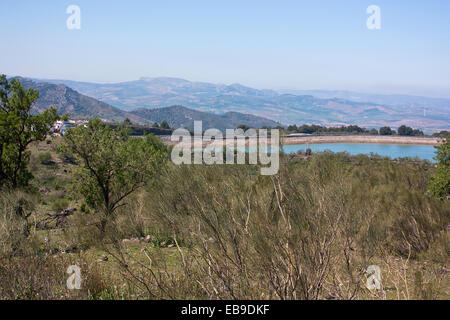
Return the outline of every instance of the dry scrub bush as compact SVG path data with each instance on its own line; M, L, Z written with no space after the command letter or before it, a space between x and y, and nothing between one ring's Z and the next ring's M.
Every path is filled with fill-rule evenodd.
M411 256L405 257L397 257L388 255L384 255L380 265L383 271L383 276L382 281L384 288L384 298L402 300L442 299L442 297L448 297L450 280L449 275L449 269L441 265L430 263L426 261L414 261Z
M427 250L433 242L440 237L450 223L450 207L448 201L442 201L428 194L426 190L430 172L428 163L418 165L405 162L399 165L389 160L377 165L365 166L365 170L373 170L366 177L373 180L372 188L366 190L369 197L375 197L376 202L380 205L380 210L378 210L376 224L385 229L386 246L403 257L411 256L416 257L419 253ZM361 187L367 186L360 182Z
M66 275L65 271L68 265L64 266L59 259L54 258L42 252L34 230L35 222L32 215L36 201L35 197L22 191L12 191L0 194L0 299L58 299L67 298L67 292L64 292Z
M36 202L36 197L28 194L22 191L13 191L9 192L4 192L0 194L0 258L6 258L14 255L18 255L31 252L29 250L35 247L31 230L34 224L32 213L33 213Z
M144 223L151 222L152 227L172 233L174 238L182 240L183 244L177 243L179 255L174 266L159 251L145 252L146 258L140 261L134 255L122 250L117 256L129 278L142 289L141 294L154 298L260 299L348 299L382 297L379 293L371 293L365 287L366 269L380 255L400 254L414 256L427 250L436 240L449 222L449 205L425 194L427 175L419 165L386 161L373 161L361 156L356 162L349 157L325 154L313 157L311 161L283 163L279 174L272 177L259 176L257 166L173 166L156 187L147 191ZM142 203L138 206L140 217L144 211ZM403 250L408 243L408 252Z
M117 299L134 298L127 289L116 284L124 281L117 281L110 272L104 269L95 261L88 262L85 256L79 255L53 255L44 254L40 255L34 255L15 257L5 260L0 265L0 299L17 300L48 300L71 299ZM69 275L65 272L70 265L76 265L80 267L81 273L81 290L67 290L67 282Z
M151 296L158 297L158 291L164 297L175 298L179 297L228 299L251 298L305 298L316 297L330 262L329 253L336 234L336 229L333 222L340 220L336 217L328 215L322 218L332 224L316 223L306 214L300 217L294 199L302 196L295 195L279 176L271 178L257 176L254 170L243 167L218 166L214 167L193 167L183 166L174 168L159 187L153 191L148 214L164 228L173 232L175 238L182 238L187 247L179 248L180 258L182 266L176 275L164 265L154 267L159 258L148 254L148 269L143 263L140 270L149 275L140 275L139 280L145 285ZM311 202L313 195L308 194L297 203ZM186 285L180 286L179 281L184 281ZM143 279L153 279L149 284ZM332 211L340 215L341 211ZM179 290L185 287L187 291Z
M100 217L80 210L70 219L72 227L65 230L67 242L83 249L93 246L103 248L110 256L110 263L118 266L114 275L94 263L81 261L85 285L77 298L104 299L132 298L175 299L381 299L387 298L410 299L438 298L448 282L448 242L449 206L447 202L434 198L425 192L430 169L427 164L371 160L367 157L323 154L313 156L307 161L299 161L294 157L283 157L279 174L271 177L260 176L258 166L172 166L146 190L129 198L101 236L97 227ZM36 280L54 267L49 257L31 264L15 276L23 283L16 288L1 289L5 297L56 298L64 295L63 289L51 295L49 287L60 288L60 274L68 267L67 262L40 286L32 278L31 269L35 267ZM25 236L23 219L14 214L12 197L2 199L2 231L11 229L10 236L20 236L20 241L31 238ZM365 287L367 267L372 264L380 265L383 275L383 290L371 292ZM125 246L121 239L147 236L151 232L153 243L141 245L141 249ZM447 263L447 269L432 267L422 268L414 259L430 259L442 265ZM19 260L12 260L1 270L10 277L15 265L18 269ZM170 235L162 247L170 243L171 249L159 248L158 234ZM17 240L1 238L2 247L12 249ZM33 290L27 289L25 279L31 279Z
M0 266L0 299L7 299L12 300L17 299L36 300L63 299L71 298L66 288L66 280L68 276L65 272L68 265L59 259L52 256L23 256L21 257L15 257L7 260L3 260Z

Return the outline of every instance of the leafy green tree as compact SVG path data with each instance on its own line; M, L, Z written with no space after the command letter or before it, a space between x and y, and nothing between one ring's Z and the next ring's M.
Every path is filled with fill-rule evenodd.
M32 142L45 140L53 124L59 117L55 108L52 107L37 115L33 115L31 111L33 102L40 96L37 90L23 88L17 79L8 80L5 75L0 75L0 187L4 186L14 189L21 187L27 186L32 178L32 176L27 167L29 162L30 154L27 148Z
M360 127L356 125L350 125L350 126L342 128L342 131L350 133L361 133L365 131L365 129Z
M412 136L413 134L413 129L404 125L403 125L398 128L398 135L403 136Z
M393 132L391 128L386 126L385 127L381 127L379 131L379 134L382 135L393 135Z
M156 122L155 121L152 125L153 128L159 128L159 124Z
M435 195L441 198L448 198L450 194L450 136L447 136L444 143L436 147L437 151L437 154L435 158L438 162L437 167L431 179L429 187L430 191Z
M129 118L125 118L127 119L123 120L122 125L128 127L132 126L132 122Z
M311 125L311 126L304 124L298 128L298 132L300 133L313 134L311 133L322 132L326 132L327 130L327 128L316 125Z
M162 142L151 135L141 138L130 137L127 129L123 127L112 128L98 119L90 120L87 127L80 126L69 130L64 137L64 142L58 151L65 155L69 154L76 158L80 166L75 172L73 181L75 188L81 195L87 204L99 216L98 227L103 237L105 233L108 223L114 221L118 207L126 205L125 200L136 191L148 183L162 168L168 159L166 149Z
M244 124L241 124L237 126L237 129L242 129L244 131L248 131L246 130L250 129L250 127Z
M168 123L167 124L167 120L166 122L165 120L161 122L160 127L164 129L170 129L170 127Z
M450 132L445 130L441 131L437 133L433 133L433 135L431 136L436 137L440 137L445 138L450 135Z

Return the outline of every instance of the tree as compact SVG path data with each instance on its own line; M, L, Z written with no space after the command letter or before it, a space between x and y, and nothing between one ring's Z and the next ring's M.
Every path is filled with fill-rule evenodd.
M37 115L32 115L31 110L33 102L40 96L37 90L23 88L17 79L8 80L5 75L0 75L0 187L6 187L14 189L21 187L27 186L32 178L31 172L29 172L27 167L29 162L30 154L27 150L28 146L33 142L38 141L43 141L46 137L55 121L59 119L56 109L52 107Z
M403 136L412 136L413 134L413 129L404 125L403 125L398 128L398 135Z
M343 130L344 129L343 131L345 132L352 133L361 133L365 131L365 129L360 127L356 125L351 125L346 128L344 126Z
M435 158L438 162L435 172L431 178L429 186L429 190L435 195L443 199L448 198L450 194L450 136L447 136L444 143L436 147L437 151L437 154Z
M381 127L379 131L379 134L382 135L392 135L393 133L392 129L390 127L384 126L386 127Z
M170 127L168 123L167 124L167 120L166 122L165 120L161 122L160 127L164 129L170 129Z
M108 223L114 221L117 209L126 204L125 200L136 191L148 183L161 169L167 160L167 150L160 140L151 135L141 138L130 137L127 128L121 127L114 129L97 119L89 121L87 127L81 126L69 130L64 137L64 142L58 152L74 156L80 164L74 175L74 186L84 199L87 205L92 208L99 218L97 225L103 237L104 236Z
M156 122L155 121L152 125L153 128L159 128L159 124Z
M242 129L244 131L248 131L246 130L250 129L250 127L244 124L241 124L237 126L237 129Z
M432 136L435 137L440 137L445 138L450 135L450 132L445 130L444 130L442 131L441 131L437 133L433 133Z
M132 126L132 122L129 118L125 118L127 119L123 120L122 125L128 127Z
M307 156L311 156L312 154L312 150L309 148L308 147L305 151L305 155Z
M327 128L326 127L322 127L317 125L313 125L309 126L305 124L298 128L298 132L300 133L313 134L311 133L322 132L326 132L327 130Z

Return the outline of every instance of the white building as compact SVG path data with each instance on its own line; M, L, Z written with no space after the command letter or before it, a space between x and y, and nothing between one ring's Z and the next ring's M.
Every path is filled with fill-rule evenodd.
M71 120L64 121L62 120L57 120L51 129L51 132L55 134L59 134L63 135L66 133L67 129L72 128L77 126L77 124L75 121Z

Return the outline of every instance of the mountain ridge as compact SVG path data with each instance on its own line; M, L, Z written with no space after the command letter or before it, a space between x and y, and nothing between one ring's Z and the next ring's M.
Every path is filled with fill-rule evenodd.
M142 124L153 124L155 121L159 123L165 120L174 128L185 126L192 129L194 120L202 120L205 129L210 128L216 128L221 130L235 128L239 125L244 124L252 127L271 126L281 125L274 121L248 114L238 113L228 113L228 115L218 115L194 110L181 106L174 106L152 109L153 112L145 112L146 109L138 109L131 111L125 111L90 97L84 95L63 84L57 84L42 82L36 82L30 79L21 77L14 77L19 80L24 88L31 88L39 91L39 97L34 103L31 110L35 113L41 112L53 105L57 109L59 114L67 114L74 119L81 119L97 117L109 121L121 121L127 118L134 122Z
M63 84L54 84L42 82L36 82L30 79L21 77L16 77L24 88L31 88L39 91L39 97L34 103L32 107L32 112L41 112L52 106L56 108L59 114L69 114L71 117L76 119L97 117L106 120L115 121L119 121L129 117L128 113L118 108L111 106L106 103L99 101L94 98L86 96ZM130 120L135 121L142 121L142 120L133 115Z
M251 127L260 128L264 126L269 127L273 127L281 125L281 124L271 120L252 115L233 112L228 112L222 115L217 115L190 109L183 106L176 105L167 107L152 109L142 108L131 111L130 113L142 118L151 119L159 123L163 121L167 121L171 128L176 128L185 127L191 130L194 128L194 121L202 121L204 129L209 128L215 128L225 132L226 129L233 129L242 124L247 125Z
M424 112L423 102L411 103L402 101L390 104L382 103L387 97L378 96L377 102L365 101L363 93L354 100L348 100L349 96L329 93L321 95L314 91L306 95L300 95L289 92L279 92L272 90L264 90L256 89L235 83L230 85L191 81L179 78L161 77L150 78L144 77L137 80L115 83L95 83L60 80L48 80L55 83L63 83L86 95L90 96L124 110L129 111L143 107L150 109L179 105L199 111L214 113L220 115L232 111L258 116L273 120L287 125L292 124L314 123L329 126L334 126L355 124L369 128L385 126L397 127L403 124L429 131L450 129L450 99L448 106L445 99L436 105L429 104Z

